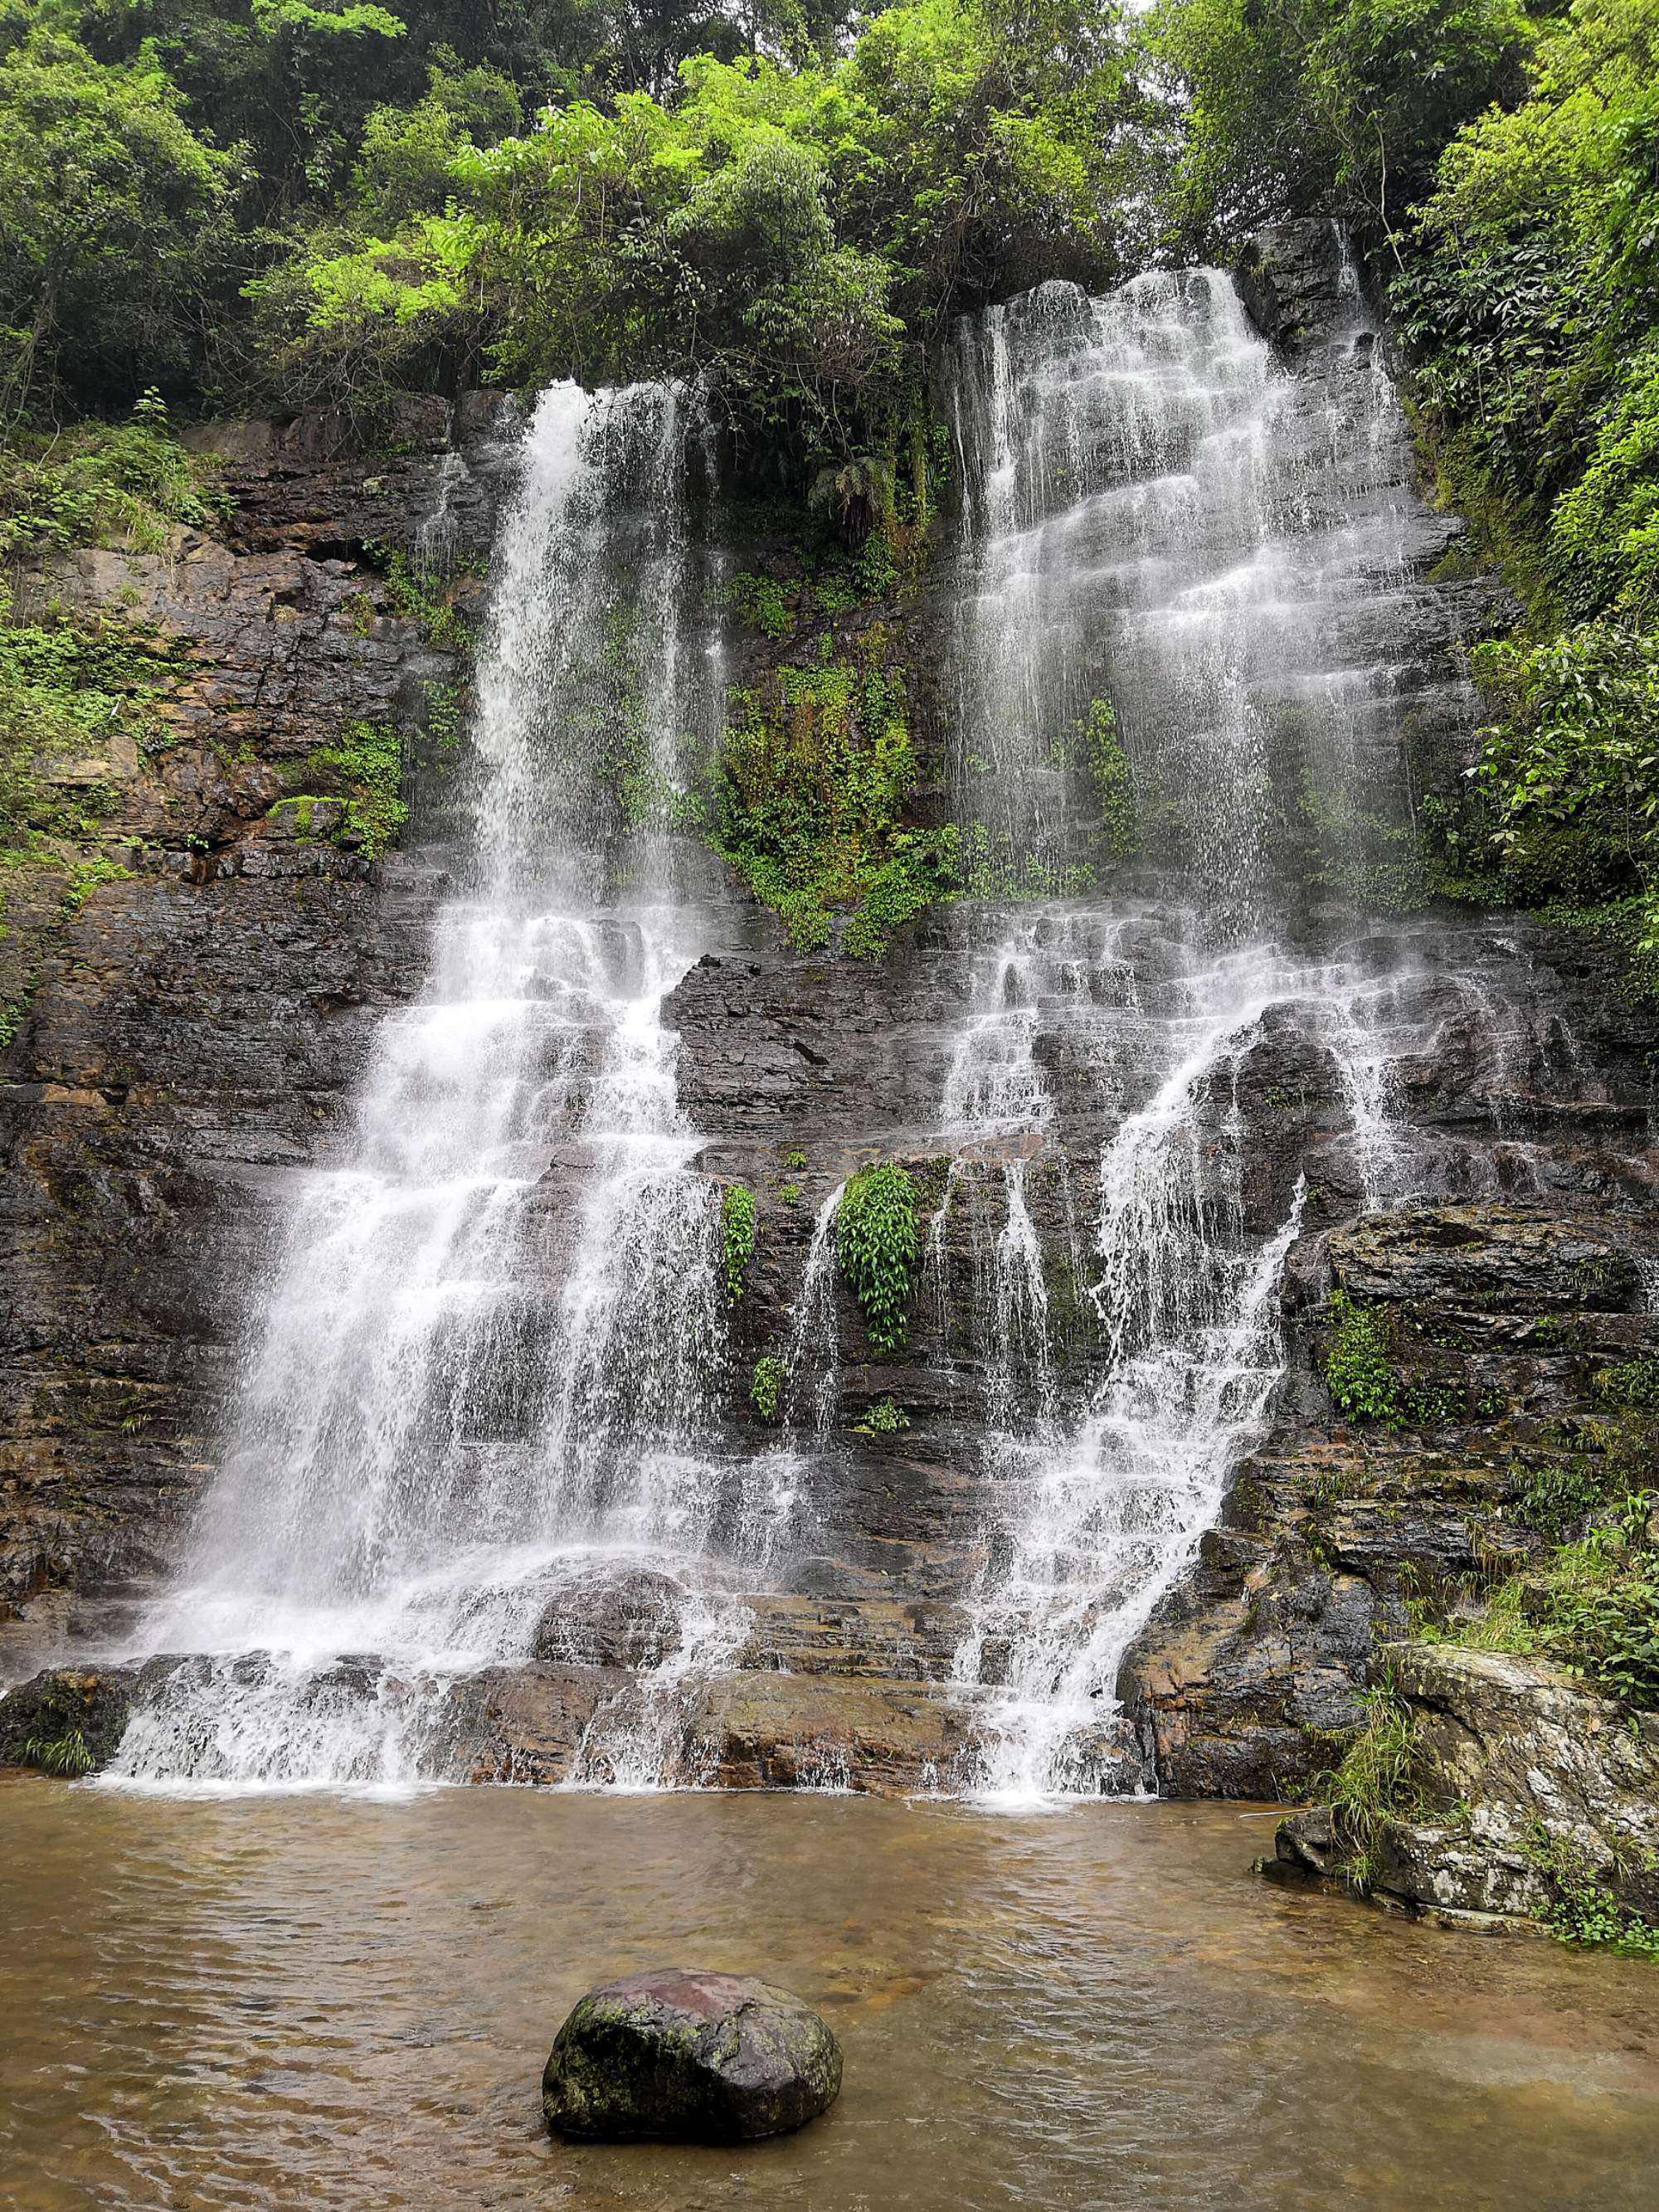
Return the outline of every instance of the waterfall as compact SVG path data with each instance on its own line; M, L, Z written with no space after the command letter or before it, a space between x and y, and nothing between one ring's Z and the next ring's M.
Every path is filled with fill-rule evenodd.
M1279 1191L1273 1219L1249 1193L1239 1079L1271 1035L1289 1033L1317 1054L1346 1111L1356 1200L1382 1204L1410 1188L1413 1161L1392 1115L1392 1012L1405 951L1314 912L1285 817L1311 818L1327 853L1352 861L1401 804L1398 702L1412 675L1385 650L1391 634L1409 639L1408 577L1429 525L1411 490L1402 422L1355 284L1328 353L1299 377L1277 365L1219 271L1146 276L1105 300L1054 283L960 326L951 363L955 422L965 483L956 639L955 790L981 896L1016 901L956 1044L941 1117L957 1158L1000 1157L1006 1183L1000 1262L975 1288L988 1312L985 1555L953 1674L978 1709L968 1785L1007 1799L1135 1786L1140 1759L1121 1729L1114 1689L1126 1650L1214 1518L1232 1468L1258 1435L1279 1366L1277 1279L1305 1205L1301 1178ZM1081 1127L1067 1132L1041 1068L1046 1048L1108 1130L1097 1158L1089 1290L1098 1331L1092 1377L1015 1428L999 1376L1010 1340L1042 1323L1043 1298L1024 1197L1032 1153L1077 1164ZM1133 780L1138 857L1097 884L1103 741L1118 797Z
M438 915L425 989L380 1024L344 1156L304 1178L264 1298L225 1453L181 1583L147 1626L149 1649L198 1652L130 1729L118 1772L211 1780L394 1781L441 1769L443 1687L460 1672L556 1644L560 1600L648 1566L675 1595L654 1668L670 1680L731 1627L704 1572L725 1501L708 1399L723 1340L715 1264L717 1192L690 1168L699 1139L680 1110L662 999L701 952L706 921L673 832L690 743L707 744L720 702L720 672L697 639L703 589L686 487L700 440L695 410L662 386L588 395L563 385L544 395L527 434L521 483L501 536L473 732L476 852L465 885ZM636 1731L612 1718L583 1749L585 1778L647 1782L670 1754L672 1731L647 1696Z
M978 1416L977 1465L947 1469L972 1495L926 1596L951 1625L913 1666L969 1716L969 1742L945 1783L1006 1801L1138 1788L1145 1771L1116 1700L1124 1655L1186 1568L1266 1421L1282 1365L1277 1291L1301 1230L1487 1171L1455 1132L1407 1132L1401 1100L1445 1020L1517 1038L1524 1027L1491 977L1462 977L1419 929L1375 921L1368 891L1408 810L1401 726L1437 683L1413 640L1413 597L1434 526L1413 491L1403 422L1355 282L1327 347L1295 373L1276 362L1218 271L1146 276L1104 300L1053 283L960 325L946 367L963 485L944 690L968 896L938 924L962 955L961 1018L943 1043L933 1013L909 1145L931 1127L949 1162L926 1254L945 1386ZM725 927L691 784L720 728L726 674L706 616L718 569L695 492L711 463L696 401L655 385L589 396L560 385L538 404L499 541L471 738L471 848L435 920L423 989L379 1024L347 1137L292 1188L247 1342L222 1458L179 1580L144 1624L145 1655L186 1652L132 1720L114 1770L128 1781L210 1786L452 1778L469 1679L532 1664L582 1677L556 1715L569 1784L640 1790L710 1779L720 1748L711 1676L760 1666L758 1601L798 1624L811 1559L884 1606L883 1552L854 1516L909 1479L902 1459L860 1453L845 1418L834 1224L842 1185L819 1204L787 1328L762 1336L754 1421L732 1422L718 1184L701 1170L664 1005ZM827 1733L793 1769L842 1787L849 1753ZM1506 1112L1520 1079L1499 1059L1492 1113Z

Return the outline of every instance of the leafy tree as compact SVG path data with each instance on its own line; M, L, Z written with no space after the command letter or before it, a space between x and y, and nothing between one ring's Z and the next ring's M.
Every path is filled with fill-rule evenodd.
M1161 0L1146 30L1150 53L1186 106L1188 121L1166 189L1176 234L1201 251L1280 215L1345 214L1375 240L1391 239L1432 180L1437 160L1455 131L1493 101L1518 96L1531 38L1517 0Z
M15 421L44 386L89 396L112 385L131 394L149 382L179 379L191 357L191 337L217 229L224 217L235 168L231 156L207 146L185 122L179 93L152 60L104 67L45 9L0 54L0 324L11 359L0 376L0 404ZM16 30L14 9L0 23Z
M889 446L912 408L924 352L949 313L1054 274L1107 282L1126 265L1124 232L1108 214L1141 158L1134 134L1148 104L1128 70L1115 17L1067 0L912 0L872 18L843 58L795 67L763 55L686 61L672 104L641 90L553 106L532 131L489 144L453 135L432 104L405 120L372 118L359 171L365 210L378 225L350 249L332 232L263 289L284 325L276 358L304 383L317 360L374 356L390 377L438 350L485 349L498 374L516 382L669 374L702 375L753 443L793 456L793 471Z

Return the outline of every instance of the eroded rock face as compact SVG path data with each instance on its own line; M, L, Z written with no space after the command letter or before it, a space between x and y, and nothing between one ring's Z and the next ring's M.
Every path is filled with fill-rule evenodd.
M1323 217L1294 218L1263 228L1250 237L1241 253L1237 275L1245 307L1262 335L1292 364L1328 337L1340 313L1343 264L1341 242L1335 224Z
M1590 1883L1647 1920L1659 1916L1659 1715L1633 1712L1586 1692L1563 1670L1542 1661L1437 1645L1399 1645L1386 1652L1387 1679L1412 1716L1419 1759L1422 1816L1387 1825L1377 1848L1370 1889L1385 1903L1477 1924L1543 1917L1555 1903L1559 1879ZM1269 1875L1340 1880L1352 1859L1349 1843L1328 1808L1317 1808L1282 1822Z
M1659 1257L1659 1219L1630 1204L1616 1213L1489 1202L1403 1208L1314 1235L1291 1251L1285 1288L1290 1365L1270 1431L1242 1467L1190 1576L1159 1607L1127 1658L1121 1688L1167 1794L1295 1796L1336 1756L1344 1730L1356 1723L1377 1649L1405 1632L1407 1600L1445 1598L1488 1580L1495 1560L1522 1565L1539 1544L1513 1512L1528 1477L1564 1430L1590 1462L1598 1457L1595 1377L1605 1367L1659 1351L1659 1322L1639 1294L1640 1270ZM1396 1406L1389 1419L1346 1419L1328 1392L1321 1363L1331 1294L1342 1293L1386 1317Z
M607 1984L582 1998L560 2030L544 2073L543 2104L549 2127L567 2136L596 2140L659 2140L731 2142L792 2131L829 2108L841 2091L842 2060L836 2040L820 2017L793 1995L753 1978L687 1969L659 1969Z
M200 438L221 455L231 510L222 537L181 530L166 554L67 553L20 582L20 605L52 600L143 626L162 671L154 745L116 740L99 760L72 764L112 794L105 848L126 872L94 887L72 920L58 921L61 878L39 913L9 900L0 948L0 1001L33 994L0 1066L0 1646L28 1657L97 1634L169 1564L184 1515L214 1462L214 1433L249 1296L279 1232L291 1179L335 1141L379 1017L418 988L443 860L420 846L421 820L441 813L441 791L412 828L409 850L374 864L331 837L320 809L301 836L287 793L300 764L355 721L416 728L429 691L459 672L395 605L373 546L416 553L422 531L447 501L456 554L487 550L504 465L495 404L456 409L414 402L395 427L396 456L365 456L338 422L222 426Z

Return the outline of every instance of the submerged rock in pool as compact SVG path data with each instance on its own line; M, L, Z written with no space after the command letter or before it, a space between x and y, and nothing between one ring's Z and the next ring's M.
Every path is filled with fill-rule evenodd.
M562 2135L582 2138L731 2142L793 2130L829 2107L840 2092L842 2062L839 2046L826 2024L798 1997L756 1978L688 1969L658 1969L605 1984L580 1999L559 2031L543 2076L543 2103L549 2126Z

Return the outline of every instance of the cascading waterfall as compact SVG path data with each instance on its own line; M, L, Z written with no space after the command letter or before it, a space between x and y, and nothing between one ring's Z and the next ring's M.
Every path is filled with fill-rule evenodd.
M1346 292L1346 323L1312 376L1280 370L1218 271L1144 276L1107 300L1054 283L961 328L954 364L955 416L966 483L957 638L957 793L985 893L1030 899L959 1040L944 1101L951 1141L1016 1152L1050 1140L1054 1104L1036 1071L1039 1022L1057 1039L1113 1129L1099 1158L1091 1285L1104 1358L1102 1381L1016 1439L992 1426L985 1459L994 1510L955 1679L981 1702L968 1784L1009 1799L1134 1785L1139 1762L1117 1724L1115 1685L1126 1649L1214 1517L1231 1470L1257 1434L1277 1373L1276 1283L1304 1202L1298 1182L1275 1223L1249 1218L1237 1085L1268 1023L1287 1021L1322 1054L1349 1115L1358 1200L1375 1205L1405 1193L1413 1164L1391 1121L1388 1027L1399 948L1291 949L1281 933L1309 936L1283 835L1287 785L1340 862L1398 799L1397 670L1381 652L1425 521L1407 486L1401 417L1355 284ZM1133 770L1141 860L1109 902L1076 895L1102 800L1100 747ZM1031 1277L995 1273L993 1346L1029 1322ZM1024 1248L1024 1163L1008 1171L1006 1237ZM1035 946L1048 944L1047 984L1034 991ZM1055 988L1067 959L1084 974Z
M1365 886L1406 808L1401 723L1425 674L1412 659L1411 591L1432 526L1411 489L1401 419L1355 281L1330 345L1301 374L1277 364L1221 274L1146 276L1107 300L1052 284L963 326L949 367L965 491L954 611L953 782L969 897L943 926L965 937L967 1005L934 1097L949 1165L929 1254L949 1389L981 1409L984 1523L950 1681L973 1727L952 1785L1009 1800L1137 1787L1141 1770L1115 1700L1123 1656L1215 1516L1280 1375L1277 1284L1323 1176L1348 1212L1496 1170L1453 1133L1404 1133L1401 1069L1435 1051L1425 1015L1520 1033L1501 988L1443 973L1409 928L1364 924ZM475 854L436 923L422 995L381 1022L343 1153L302 1180L263 1296L224 1459L179 1583L146 1623L146 1653L190 1651L133 1718L114 1771L142 1783L398 1783L447 1774L465 1678L533 1660L587 1674L569 1782L622 1789L707 1780L715 1753L689 1717L712 1675L757 1665L752 1601L776 1603L783 1653L823 1573L879 1592L880 1553L836 1551L859 1449L843 1429L832 1190L820 1202L788 1328L752 1370L764 1443L741 1445L716 1410L727 1334L717 1184L698 1170L663 1001L719 938L706 848L684 833L689 763L715 740L725 673L702 617L716 570L688 485L709 470L699 408L662 386L586 395L560 386L538 405L500 544L472 735ZM1264 1067L1307 1087L1329 1122L1316 1173L1264 1157ZM848 1756L830 1738L803 1745L794 1774L842 1787ZM903 1665L940 1672L957 1629L939 1642ZM1516 1082L1498 1061L1494 1120Z
M680 1111L661 1000L700 953L703 915L669 834L687 739L708 741L720 676L694 635L702 588L685 490L695 410L662 386L587 396L567 385L544 394L527 434L522 482L502 535L476 719L477 855L470 885L440 913L426 989L380 1027L346 1159L307 1178L269 1291L226 1455L181 1586L148 1626L149 1648L198 1651L131 1729L116 1769L129 1777L394 1781L428 1769L447 1680L489 1660L530 1655L550 1601L646 1561L685 1587L653 1671L672 1680L732 1633L728 1611L702 1572L726 1503L706 1399L721 1328L714 1262L715 1193L690 1166L698 1140ZM660 1699L643 1687L635 1717L610 1711L591 1729L580 1778L644 1783L658 1777L672 1749Z

